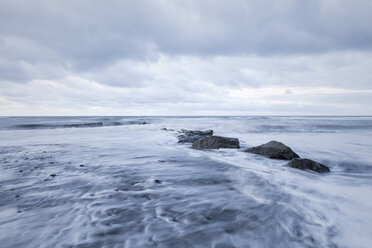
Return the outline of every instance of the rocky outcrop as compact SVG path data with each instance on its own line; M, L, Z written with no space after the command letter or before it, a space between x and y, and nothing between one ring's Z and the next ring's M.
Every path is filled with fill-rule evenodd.
M330 172L330 169L326 166L322 164L312 160L308 159L298 158L294 158L296 159L292 159L288 164L289 167L295 168L303 170L311 170L320 173L325 173Z
M272 159L276 159L289 160L296 158L299 158L299 155L298 155L289 147L280 142L276 141L271 141L267 143L262 145L250 148L244 151L247 152L262 155Z
M214 135L213 134L213 130L200 131L198 130L182 130L180 131L184 133L183 134L178 136L179 141L177 142L180 143L192 143L198 139L208 136Z
M193 142L192 147L194 149L202 150L207 149L211 149L230 148L240 148L239 140L237 138L233 138L217 136L206 136L208 137L200 138Z

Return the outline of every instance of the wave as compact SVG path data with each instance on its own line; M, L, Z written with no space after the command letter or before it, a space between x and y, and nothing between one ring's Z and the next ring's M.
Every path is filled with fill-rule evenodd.
M86 128L110 126L114 126L135 125L140 125L149 124L149 122L143 121L109 121L107 122L101 121L97 122L93 122L75 123L65 123L51 124L53 123L44 124L40 123L22 124L10 126L8 129L17 130L24 130L43 129L48 129L69 128Z
M315 124L317 123L311 124L292 124L290 125L273 125L269 124L257 125L253 126L252 130L248 131L255 133L332 133L344 131L368 131L372 130L372 124L364 125L332 124Z
M72 128L83 128L113 126L133 125L148 124L149 121L154 124L166 123L175 129L187 128L191 122L194 129L200 129L199 123L204 123L206 119L211 122L215 123L214 127L208 125L208 128L213 128L217 130L220 128L224 130L238 129L242 132L251 133L328 133L351 132L368 132L372 131L372 117L346 117L342 118L320 117L272 117L268 116L256 117L183 117L134 117L113 116L107 117L96 117L92 116L90 117L9 117L0 119L0 130L22 130L45 129Z

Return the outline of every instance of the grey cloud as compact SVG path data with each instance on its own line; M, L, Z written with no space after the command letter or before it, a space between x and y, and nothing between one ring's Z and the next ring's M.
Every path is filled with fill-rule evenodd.
M233 88L250 87L257 88L272 85L287 87L292 86L317 87L336 87L360 89L371 89L370 69L372 65L372 52L344 52L342 53L331 53L311 55L291 56L276 56L264 57L260 56L238 57L208 57L204 58L194 57L164 57L155 61L122 61L93 72L83 74L85 78L106 84L121 87L141 87L151 85L167 88L174 85L180 88L187 88L189 84L197 82L201 84L212 84L218 87L228 87ZM191 87L189 89L190 94L196 90Z
M119 59L132 59L149 60L157 58L156 53L196 56L240 55L300 54L348 49L355 50L370 50L372 46L372 30L369 25L372 21L372 4L368 1L297 1L293 0L275 1L199 1L50 1L35 0L31 2L14 0L0 2L0 30L2 39L13 39L13 43L18 43L18 48L5 43L5 59L53 63L75 70L93 70L107 65ZM21 49L32 44L41 51L26 52Z
M312 95L299 97L294 89L291 94L284 94L297 87L321 87L366 90L371 90L372 44L372 1L360 0L351 1L343 0L322 1L318 0L267 0L237 1L211 0L200 1L194 0L129 1L71 0L57 1L31 0L0 1L0 101L10 106L40 106L49 113L48 107L70 109L93 105L120 110L126 107L144 109L150 105L172 109L176 114L182 109L197 113L225 111L229 112L250 111L317 111L339 111L344 96L358 108L358 103L370 112L371 101L368 94L320 96ZM245 105L226 98L230 89L257 89L274 86L280 88L284 96L277 96L277 105L262 105L252 102ZM304 100L317 101L319 105L286 104L285 99L299 103Z

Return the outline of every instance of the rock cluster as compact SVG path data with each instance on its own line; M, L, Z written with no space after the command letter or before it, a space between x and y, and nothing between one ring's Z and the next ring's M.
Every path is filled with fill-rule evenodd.
M300 158L300 156L294 152L291 148L280 142L276 141L271 141L267 143L259 146L250 148L244 151L247 152L262 155L269 158L274 159L290 160L287 166L294 168L305 170L311 170L320 173L330 172L330 169L326 166L315 161L308 159Z
M310 159L302 158L289 147L281 142L275 141L270 141L270 142L254 147L249 148L244 151L264 156L271 159L289 160L286 166L303 170L311 170L319 173L323 173L330 172L330 169L326 166ZM234 138L218 136L213 136L213 130L199 131L201 130L186 130L182 129L179 133L183 133L178 136L178 143L192 143L192 148L197 150L214 149L227 148L236 149L240 149L240 144L238 139ZM163 128L162 130L169 131L170 129Z

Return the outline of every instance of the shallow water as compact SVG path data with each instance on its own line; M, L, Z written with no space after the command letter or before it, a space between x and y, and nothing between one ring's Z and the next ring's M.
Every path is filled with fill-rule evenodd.
M372 160L370 156L372 149L372 117L148 117L18 117L14 118L0 118L0 247L367 247L372 247ZM288 145L302 157L310 158L328 165L333 172L326 174L320 174L288 168L285 161L267 159L256 155L242 152L246 148L271 141L278 140ZM163 127L174 129L213 129L216 135L238 137L243 147L239 150L225 149L210 151L192 150L189 144L177 144L176 132L162 131Z

